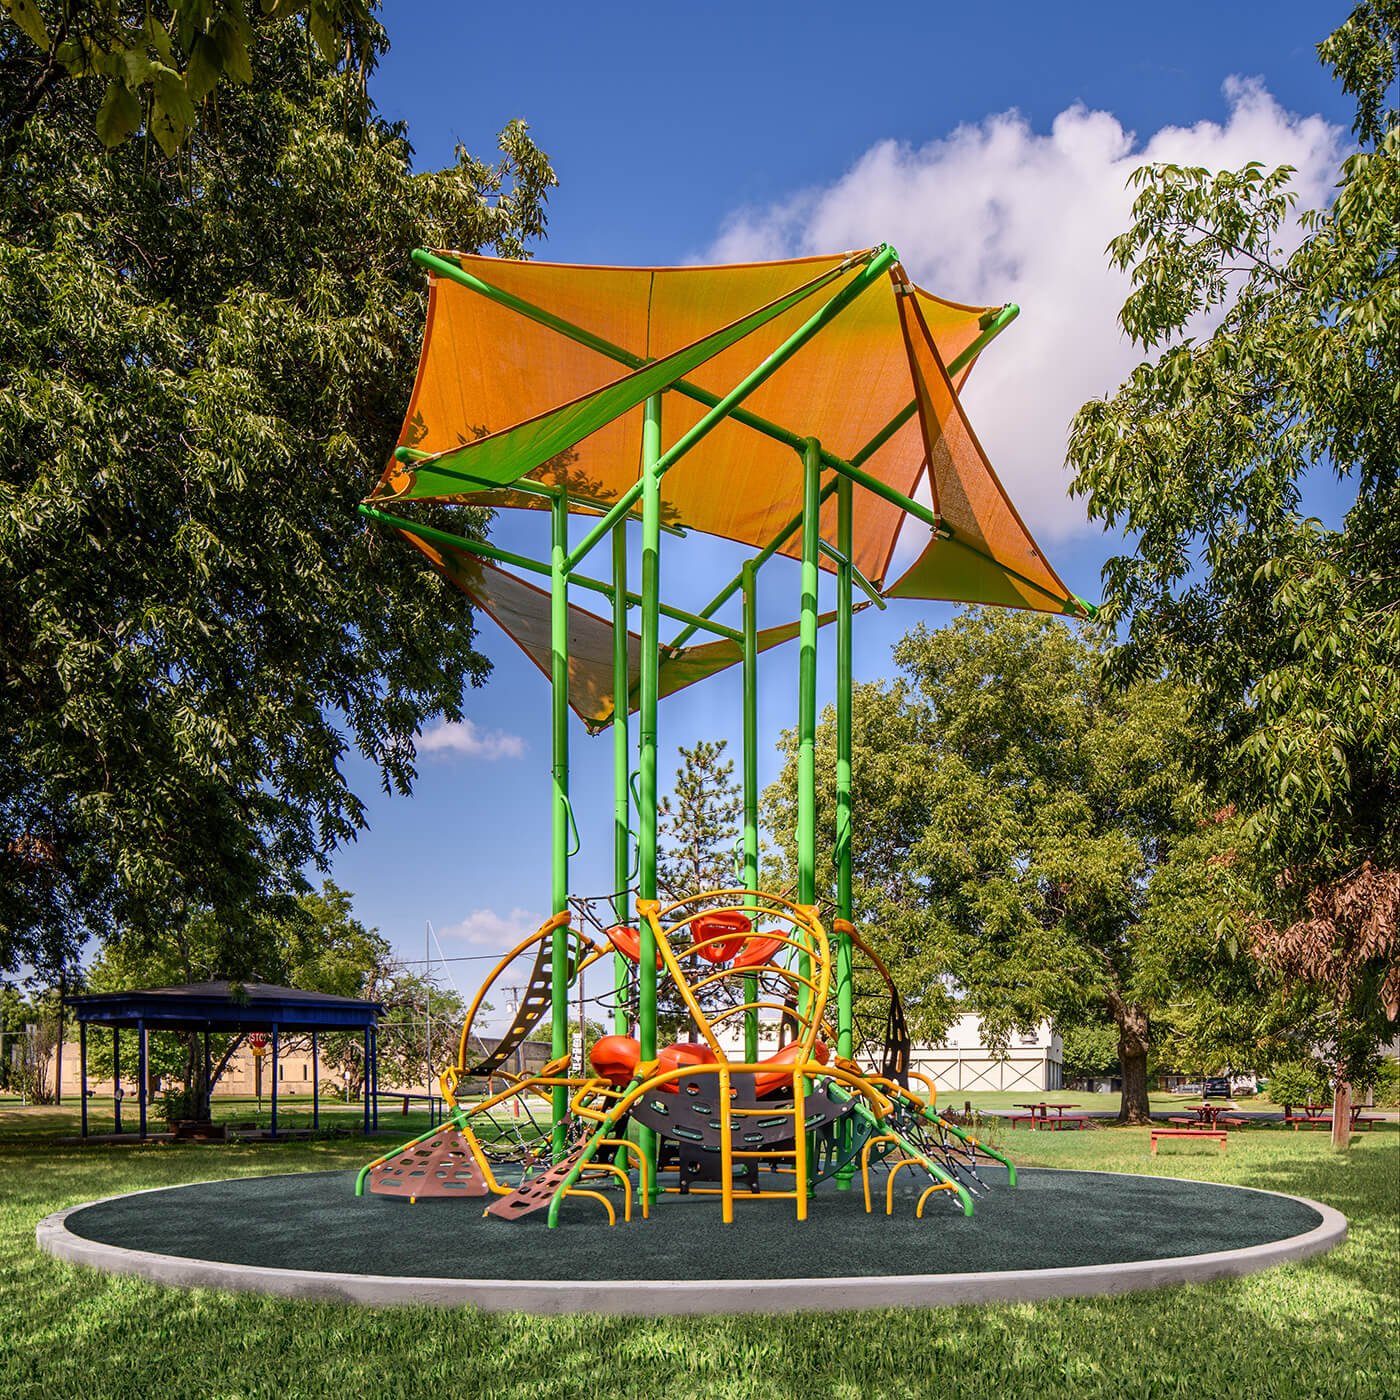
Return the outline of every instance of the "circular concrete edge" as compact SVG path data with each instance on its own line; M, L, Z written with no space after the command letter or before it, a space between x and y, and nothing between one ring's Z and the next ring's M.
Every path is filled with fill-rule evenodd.
M269 1268L159 1254L91 1241L68 1230L68 1217L91 1206L159 1190L180 1190L199 1182L119 1194L66 1208L44 1218L36 1228L37 1248L60 1260L175 1287L258 1293L296 1299L376 1306L426 1305L549 1315L578 1314L657 1316L848 1311L892 1307L933 1307L1113 1295L1239 1277L1330 1251L1347 1239L1347 1221L1339 1211L1312 1199L1224 1183L1197 1183L1276 1196L1307 1206L1321 1215L1320 1224L1304 1234L1241 1249L1161 1259L1069 1268L965 1273L758 1280L663 1281L613 1280L579 1282L412 1277Z

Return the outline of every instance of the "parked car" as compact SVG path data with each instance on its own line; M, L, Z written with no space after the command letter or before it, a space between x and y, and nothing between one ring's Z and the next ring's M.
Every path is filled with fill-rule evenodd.
M1202 1093L1205 1098L1216 1097L1228 1099L1231 1097L1231 1086L1229 1077L1209 1077L1203 1082Z

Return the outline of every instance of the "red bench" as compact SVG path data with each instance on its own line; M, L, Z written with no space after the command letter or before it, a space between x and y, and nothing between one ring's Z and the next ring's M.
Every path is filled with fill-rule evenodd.
M1153 1128L1151 1132L1151 1155L1157 1155L1159 1138L1213 1139L1218 1141L1222 1152L1226 1150L1228 1139L1228 1132L1208 1129L1188 1128Z
M1052 1120L1051 1126L1057 1129L1062 1126L1082 1129L1088 1125L1089 1117L1085 1114L1065 1114L1056 1120Z

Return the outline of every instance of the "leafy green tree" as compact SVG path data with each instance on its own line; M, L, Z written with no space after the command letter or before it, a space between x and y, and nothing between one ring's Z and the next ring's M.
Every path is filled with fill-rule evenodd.
M663 796L658 807L658 886L667 900L680 900L708 890L735 888L735 851L742 811L742 789L733 779L734 763L724 757L728 742L701 740L693 748L679 747L681 766L677 769L673 793Z
M1175 936L1155 896L1180 840L1198 829L1197 790L1184 773L1185 751L1195 739L1184 721L1182 697L1173 687L1144 685L1125 695L1098 684L1094 651L1063 625L1026 614L964 614L939 632L917 626L895 649L907 677L879 697L864 687L855 709L855 856L866 918L908 1005L914 1034L928 1038L957 1011L959 995L981 1018L988 1043L996 1047L1047 1019L1066 1026L1106 1024L1114 1028L1123 1080L1122 1120L1147 1119L1147 1067L1154 1013L1164 1002L1157 969L1166 960L1157 943ZM792 828L796 772L791 757L779 785L766 796L780 845ZM874 779L867 769L871 711L878 717ZM829 861L818 873L830 893L833 883ZM834 834L825 804L821 829Z
M115 941L100 954L87 975L87 991L107 992L211 980L256 981L343 996L365 998L370 987L393 985L384 970L394 965L386 939L353 917L352 896L327 879L319 891L303 893L285 911L230 929L207 910L200 911L156 941ZM210 1036L211 1070L206 1086L202 1035L156 1031L148 1036L148 1071L151 1082L177 1082L201 1095L217 1083L247 1038L243 1034ZM112 1034L95 1027L88 1034L89 1071L97 1077L109 1077L113 1070ZM321 1058L349 1056L344 1043L355 1037L325 1036ZM280 1046L288 1053L309 1048L309 1036L283 1036ZM132 1073L136 1064L128 1048L123 1071Z
M852 849L852 920L889 969L903 999L909 1030L916 1039L941 1042L960 1013L950 968L954 955L928 923L923 875L912 857L936 801L935 778L924 746L930 719L929 707L907 679L857 685L852 695L852 786L856 828ZM780 742L786 759L780 778L763 793L761 814L771 843L764 884L778 889L796 886L797 731L785 731ZM836 824L834 789L819 777L817 788L817 891L828 903L834 900L837 882L834 860ZM833 774L836 766L835 709L825 709L816 734L815 762L818 774ZM882 984L858 965L855 1003L858 1016L868 1000L880 997ZM884 1033L881 1025L867 1028L876 1035Z
M376 766L385 789L406 791L414 778L414 731L433 715L460 718L464 688L486 678L468 604L411 549L357 525L355 509L391 448L412 381L424 313L423 282L407 256L417 243L520 255L541 231L552 170L519 121L505 127L496 165L460 152L452 168L415 174L405 131L346 98L344 77L314 50L302 20L258 19L242 79L217 86L217 117L197 122L176 155L134 140L106 149L95 131L114 76L41 49L14 5L0 24L0 110L9 116L0 171L0 969L61 967L90 935L155 940L206 910L222 929L248 928L304 887L302 872L363 826L363 806L344 776L352 747ZM196 11L211 25L242 7L188 2L171 10L173 66L188 85L196 56L180 26ZM53 3L37 7L53 43L65 16L91 8ZM334 6L352 25L363 5ZM122 22L156 8L126 4Z
M1400 221L1400 131L1394 99L1400 27L1398 0L1363 0L1318 52L1356 103L1357 151L1343 163L1332 203L1293 222L1288 168L1266 171L1258 162L1225 174L1160 164L1139 170L1132 226L1109 246L1112 263L1132 275L1133 290L1119 317L1128 336L1153 354L1109 400L1085 404L1074 420L1069 453L1091 516L1126 530L1133 549L1106 564L1102 618L1120 636L1107 670L1121 685L1168 671L1191 682L1197 719L1225 740L1196 750L1198 769L1222 799L1237 803L1264 874L1252 896L1258 952L1293 983L1329 986L1337 999L1335 1068L1340 1089L1367 1064L1400 1015L1400 933L1395 916L1400 854L1400 521L1396 445L1400 440L1400 270L1394 232ZM1304 514L1304 486L1327 477L1352 501L1338 527ZM1356 918L1360 887L1388 890L1380 922Z
M1118 1039L1116 1027L1100 1022L1068 1026L1062 1030L1062 1063L1065 1080L1110 1077L1118 1074Z
M212 104L220 81L250 84L254 77L250 52L257 42L258 30L294 16L304 16L308 37L326 64L343 63L362 103L365 80L383 46L383 31L373 16L379 0L260 0L252 16L248 0L172 0L162 7L111 0L54 3L41 0L0 0L0 6L32 43L30 80L15 108L8 108L1 130L25 123L66 77L99 80L104 84L94 126L105 145L116 146L143 127L172 156L197 122L199 107Z

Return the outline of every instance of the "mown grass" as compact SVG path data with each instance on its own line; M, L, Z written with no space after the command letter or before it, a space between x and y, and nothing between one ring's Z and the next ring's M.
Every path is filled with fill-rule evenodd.
M1011 1135L1016 1158L1026 1164L1177 1175L1281 1190L1324 1200L1348 1215L1351 1238L1331 1255L1232 1282L1118 1298L1028 1305L731 1319L551 1319L424 1309L374 1310L158 1287L61 1264L36 1252L33 1227L49 1211L112 1192L227 1176L345 1168L363 1161L365 1144L342 1140L244 1146L53 1147L13 1141L13 1115L0 1112L0 1397L182 1397L423 1396L432 1392L537 1400L593 1396L822 1397L844 1400L941 1395L1379 1397L1400 1395L1396 1334L1400 1134L1390 1127L1357 1137L1349 1155L1333 1155L1325 1138L1253 1128L1232 1139L1227 1155L1191 1142L1150 1157L1145 1129ZM1083 1229L1095 1229L1092 1193L1084 1199ZM743 1249L742 1223L724 1241ZM691 1265L678 1258L671 1276L684 1277Z

